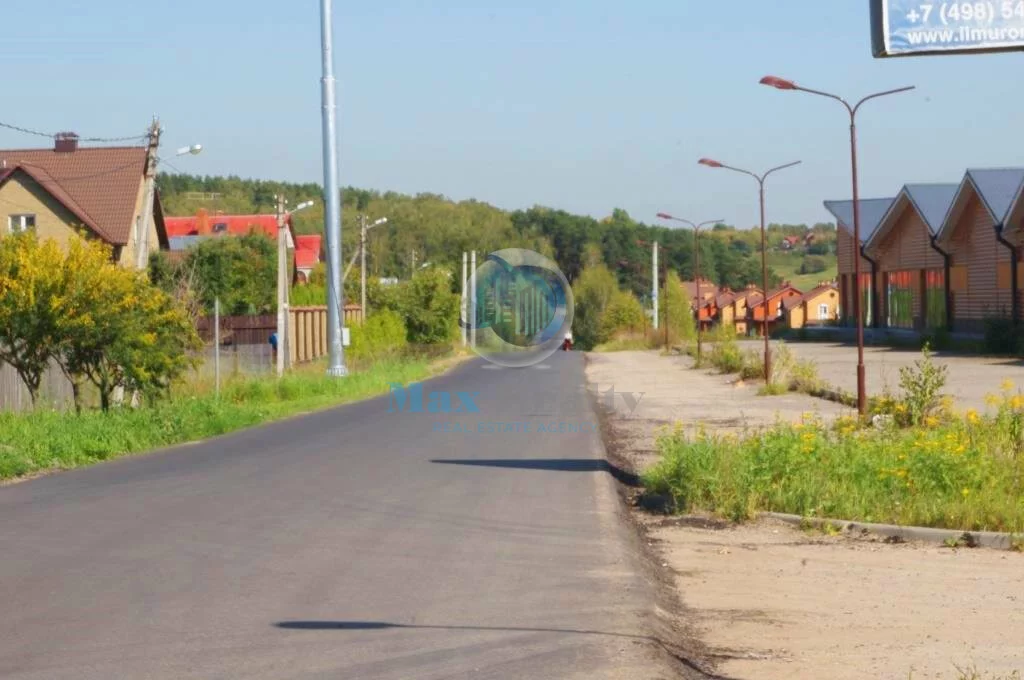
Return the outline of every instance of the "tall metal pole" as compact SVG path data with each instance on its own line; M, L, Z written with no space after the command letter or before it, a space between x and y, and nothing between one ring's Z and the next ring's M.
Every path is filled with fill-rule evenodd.
M658 276L659 272L658 261L658 244L656 241L652 247L652 290L653 312L653 330L659 330L659 289Z
M768 301L768 274L766 258L767 253L766 236L765 199L764 178L759 178L760 190L761 247L763 300L762 304L763 316L762 332L764 337L764 367L766 384L771 384L771 354L768 330L768 312L769 308Z
M219 397L220 391L220 308L219 297L216 297L214 305L214 318L215 370L215 394Z
M333 31L332 0L321 0L322 74L322 118L325 207L325 237L327 252L327 331L329 358L327 374L336 377L344 377L348 372L345 365L342 332L343 289L340 275L341 249L341 211L337 145L335 81L333 59Z
M866 374L864 362L864 321L862 313L861 286L861 251L859 195L857 155L857 143L855 117L856 109L850 109L850 132L852 179L855 263L856 294L854 298L854 311L856 318L858 360L857 369L857 395L858 413L862 418L867 414L866 386Z
M699 367L702 363L702 332L701 311L703 307L703 300L700 290L700 265L699 242L699 227L694 226L695 275L698 299L697 322L697 364Z
M466 325L468 320L467 285L468 253L464 251L462 257L462 268L461 289L462 293L461 306L461 338L463 347L467 346L467 329Z
M366 214L360 215L360 224L361 228L360 235L361 297L361 310L360 315L362 323L365 324L367 313L366 280L366 253L367 231Z
M287 244L285 222L285 197L281 195L277 197L276 213L278 229L278 256L277 265L278 269L277 286L277 311L276 328L277 342L276 373L279 378L284 374L284 339L287 334L286 328L287 280Z
M666 352L670 347L670 337L669 333L670 325L670 304L671 296L669 292L670 286L668 264L668 258L663 256L664 266L665 285L666 297L664 307L665 314L664 333Z

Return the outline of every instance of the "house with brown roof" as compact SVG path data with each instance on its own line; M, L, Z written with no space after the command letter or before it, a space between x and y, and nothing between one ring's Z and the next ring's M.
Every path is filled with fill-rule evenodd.
M802 298L803 293L788 282L784 282L779 288L769 291L766 305L764 297L760 292L753 293L747 299L747 306L749 310L748 321L756 332L761 333L766 307L768 315L767 319L768 333L772 332L773 328L786 321L784 303L787 299L796 298Z
M782 304L789 327L793 329L803 328L809 326L821 326L836 322L839 317L839 293L838 288L834 282L822 282L817 287L800 297L790 296L784 298Z
M720 322L724 325L733 325L737 335L746 335L749 329L748 320L749 311L748 302L752 295L760 296L760 289L751 283L745 289L732 293L729 303L721 308L720 315Z
M137 244L141 241L148 252L169 247L159 197L155 195L150 219L143 219L150 150L146 147L113 147L79 148L77 136L68 133L57 136L53 148L42 149L0 150L0 237L32 229L42 238L51 238L65 246L72 238L97 238L112 247L114 260L125 266L136 266ZM141 235L142 224L148 226L148 236Z

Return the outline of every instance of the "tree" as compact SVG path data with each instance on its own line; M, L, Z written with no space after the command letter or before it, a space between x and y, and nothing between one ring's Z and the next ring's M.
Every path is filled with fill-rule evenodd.
M602 336L609 339L613 338L616 333L626 331L633 333L643 328L645 312L636 297L626 291L617 291L611 298L601 320Z
M54 240L39 242L33 233L7 236L0 240L0 360L12 365L28 390L33 405L37 402L42 378L54 355L55 342L59 333L63 255Z
M69 246L63 269L63 293L55 357L72 384L76 409L81 410L81 386L86 379L99 389L102 410L109 410L114 390L119 387L139 392L151 399L164 390L193 363L190 353L202 346L187 311L171 296L150 283L141 273L119 267L112 263L108 249L99 243L74 241Z
M690 340L696 337L696 328L693 308L691 302L686 294L681 281L674 271L669 271L663 290L659 307L659 317L662 329L668 328L670 343L674 340Z
M460 304L460 297L453 292L450 272L439 268L431 268L419 272L403 286L400 303L408 334L408 341L413 344L441 344L450 343L457 333Z
M602 319L612 299L618 291L618 283L614 275L603 265L599 264L583 270L573 288L573 294L575 303L573 333L575 343L584 349L590 349L607 340L606 329L602 327Z

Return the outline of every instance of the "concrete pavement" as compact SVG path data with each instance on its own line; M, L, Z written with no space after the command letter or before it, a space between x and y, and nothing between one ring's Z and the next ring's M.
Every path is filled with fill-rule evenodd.
M477 678L508 680L568 678L650 680L673 676L661 653L646 637L653 596L639 569L630 531L623 522L584 385L582 355L558 353L541 368L502 371L477 360L427 384L427 391L463 392L475 392L476 414L389 413L389 398L376 399L193 445L0 488L0 603L0 677L18 680L116 678L432 679Z

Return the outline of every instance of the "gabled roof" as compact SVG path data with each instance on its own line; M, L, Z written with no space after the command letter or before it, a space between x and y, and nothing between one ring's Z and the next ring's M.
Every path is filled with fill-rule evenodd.
M255 215L203 215L184 217L166 217L167 234L172 237L179 236L198 235L205 231L215 234L221 232L216 227L223 225L223 232L238 236L243 236L255 231L266 235L271 238L276 238L278 231L276 215L259 214Z
M18 165L5 172L0 178L0 187L19 174L26 175L63 206L85 225L104 240L111 241L110 236L72 197L41 168L32 166L26 166Z
M803 295L801 299L803 301L809 301L828 291L838 291L838 287L833 283L829 283L820 285Z
M70 209L72 202L95 226L89 226L112 245L126 245L135 227L135 210L142 184L147 157L147 149L143 147L97 147L93 148L79 148L72 152L59 152L49 149L0 150L0 168L20 167L41 174L32 177Z
M967 176L973 183L980 197L992 216L996 224L1003 224L1010 212L1016 200L1020 198L1021 191L1024 184L1024 168L1004 168L1000 169L968 169Z
M925 224L931 236L937 236L942 227L943 222L960 188L959 184L945 183L947 184L909 184L905 185L883 217L872 235L865 243L865 247L870 248L877 247L888 233L893 229L907 207L911 206Z
M748 300L751 296L756 295L760 298L761 291L756 288L752 289L748 288L735 292L732 301L734 303L740 301Z
M1000 169L968 169L946 215L938 235L940 241L944 243L948 242L963 211L966 207L970 190L977 195L996 226L1004 226L1014 207L1022 198L1024 191L1024 168L1002 168Z
M805 298L803 296L797 297L796 296L787 298L782 301L782 306L787 312L793 308L803 304Z
M860 199L859 203L861 227L861 245L865 244L871 238L896 198L882 198L880 199ZM853 236L854 229L853 200L844 200L842 201L824 201L824 207L836 218L838 226Z
M718 293L715 298L715 302L718 307L723 307L735 301L736 295L733 291L723 290Z

